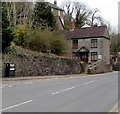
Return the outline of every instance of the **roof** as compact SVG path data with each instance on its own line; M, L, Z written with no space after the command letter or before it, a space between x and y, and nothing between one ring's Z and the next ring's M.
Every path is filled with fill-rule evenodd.
M63 9L54 4L48 2L48 5L53 8L63 11L65 11Z
M102 37L109 39L109 35L107 29L107 27L105 26L98 26L96 27L92 27L80 28L76 28L73 30L72 31L68 30L64 30L65 36L69 39L78 39L93 38L102 38L100 37L104 38Z
M86 47L82 47L76 52L89 52L89 51Z

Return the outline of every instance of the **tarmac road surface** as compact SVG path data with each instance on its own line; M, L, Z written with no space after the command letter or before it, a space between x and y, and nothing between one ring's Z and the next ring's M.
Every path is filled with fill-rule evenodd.
M2 108L0 111L5 112L107 112L111 111L112 112L116 112L118 109L117 105L118 103L118 72L112 72L108 73L90 76L79 76L71 75L70 77L64 78L60 78L44 79L28 80L20 81L22 80L16 81L3 81L1 88L2 88L2 99L3 101Z

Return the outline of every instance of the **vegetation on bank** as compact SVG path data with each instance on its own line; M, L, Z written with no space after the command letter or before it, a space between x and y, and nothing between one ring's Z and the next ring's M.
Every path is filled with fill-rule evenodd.
M58 55L62 55L68 48L67 41L63 34L64 33L62 33L58 31L52 31L48 28L44 29L43 30L39 28L33 29L29 29L23 25L19 25L14 29L13 30L14 38L11 43L11 47L17 46L21 46L23 48L29 49L35 51L49 54L52 53ZM8 48L4 50L3 53L9 53L9 48Z
M9 53L10 49L12 51L9 47L14 45L23 47L24 48L40 52L43 52L48 54L51 53L59 55L61 55L65 52L69 52L69 44L65 38L63 33L57 30L56 23L53 15L49 7L44 3L37 3L37 1L34 5L32 2L26 2L28 1L19 3L15 2L2 2L2 52L5 53ZM64 8L67 8L65 15L65 29L70 29L69 24L70 26L70 19L74 17L72 15L74 11L75 13L75 27L80 27L86 23L88 19L91 23L91 26L95 24L96 20L101 25L108 25L108 28L111 29L110 25L102 20L101 19L98 15L95 15L100 12L97 9L92 11L89 11L84 4L80 3L73 3L69 2L71 3L65 3L63 4ZM110 34L111 40L111 54L115 55L115 57L118 52L120 52L120 41L114 39L120 39L117 37L120 37L117 33L112 33ZM91 20L90 16L94 17L95 18ZM70 7L67 6L72 6Z
M111 46L111 57L114 59L112 60L116 60L116 57L120 56L117 54L120 53L120 34L114 33L112 34L111 35L111 40L110 38Z
M14 23L16 23L15 18L17 15L18 14L11 15L15 12L17 13L21 11L19 8L15 10L16 9L12 9L13 12L11 12L8 10L7 9L16 7L18 5L14 3L3 3L2 6L2 23L3 29L2 34L3 38L2 43L2 52L5 53L9 53L14 52L14 49L8 48L11 46L20 46L23 48L24 48L39 52L48 53L46 54L52 53L58 55L62 55L68 48L68 43L63 33L57 30L55 26L57 26L53 15L50 9L50 7L48 7L46 3L36 3L34 8L33 11L31 25L23 22L25 22L24 17L20 17L20 18L24 18L19 21L21 22L22 20L22 23L16 24L11 25L11 20L9 20L9 17L14 20L13 24ZM26 5L25 3L21 3L22 9ZM28 15L24 15L25 17ZM25 13L24 11L23 13ZM8 15L9 13L9 16Z
M32 51L32 50L21 47L22 46L11 45L11 46L5 49L5 51L4 56L6 54L17 55L15 56L26 57L35 57L33 58L42 57L54 57L52 58L56 57L60 57L56 55L51 53L49 54L35 51Z

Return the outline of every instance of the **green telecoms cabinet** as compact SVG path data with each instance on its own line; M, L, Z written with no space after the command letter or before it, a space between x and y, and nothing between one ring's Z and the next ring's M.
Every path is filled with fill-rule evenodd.
M16 68L15 70L15 64L11 63L6 63L6 77L14 77L15 76L15 72Z

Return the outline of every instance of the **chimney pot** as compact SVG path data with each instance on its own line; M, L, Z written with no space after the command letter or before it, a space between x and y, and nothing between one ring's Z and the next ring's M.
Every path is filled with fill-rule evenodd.
M54 0L54 4L57 5L57 0Z
M74 30L75 27L74 22L74 21L75 20L71 19L70 24L70 30Z

